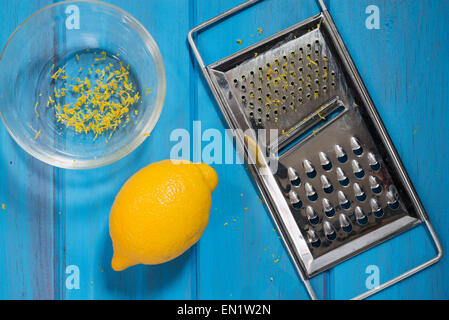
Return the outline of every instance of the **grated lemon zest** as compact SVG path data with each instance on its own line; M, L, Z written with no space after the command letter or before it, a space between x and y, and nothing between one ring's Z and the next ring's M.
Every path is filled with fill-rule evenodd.
M101 58L97 58L94 60L95 62L102 61L106 60L106 52L104 51L102 52L101 53L102 57Z
M40 115L39 114L37 110L38 104L38 102L36 102L35 107L34 109L37 116L39 118Z
M77 133L87 133L91 132L95 133L94 140L100 135L107 131L110 132L107 143L117 129L130 121L128 114L131 107L140 100L140 93L133 88L133 83L129 81L129 64L126 68L121 61L119 70L112 71L113 65L111 64L105 69L96 69L97 79L93 84L87 77L83 80L76 78L77 85L69 85L70 89L63 88L58 90L54 87L55 98L59 98L66 95L66 91L69 91L76 96L76 102L61 106L60 103L56 104L55 100L50 96L46 106L54 105L55 113L57 122L66 125L64 126L74 128ZM61 79L60 75L66 72L61 68L51 77L56 80ZM100 60L106 60L106 52L102 52L103 57ZM106 70L109 74L107 80L103 80L106 76ZM89 68L89 74L94 72ZM137 109L134 114L138 114Z
M41 130L39 130L34 138L36 141L37 139L40 135L41 134Z
M308 55L307 57L310 62L316 66L317 66L317 63L311 59L312 58Z

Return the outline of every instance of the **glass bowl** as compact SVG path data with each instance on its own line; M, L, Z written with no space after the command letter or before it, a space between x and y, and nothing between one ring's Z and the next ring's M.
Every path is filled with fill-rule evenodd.
M38 159L54 166L71 169L85 169L103 166L119 160L137 148L149 135L158 120L163 106L166 82L163 61L157 45L147 30L132 16L118 7L96 0L60 2L46 7L33 14L16 29L9 39L0 55L0 115L12 138L27 152Z

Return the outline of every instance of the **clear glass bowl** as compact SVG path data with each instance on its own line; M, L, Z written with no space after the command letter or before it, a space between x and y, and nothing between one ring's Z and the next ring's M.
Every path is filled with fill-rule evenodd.
M117 7L97 0L60 2L39 10L20 25L10 37L0 55L0 115L13 139L31 155L51 165L71 169L85 169L103 166L119 160L137 148L149 135L159 118L163 105L166 83L164 66L160 52L155 42L147 30L133 16ZM140 93L140 100L129 107L128 117L122 119L115 131L111 129L95 137L94 132L76 132L74 128L63 122L58 122L54 105L48 102L59 96L59 104L75 102L73 92L61 97L60 87L69 86L79 79L91 77L92 86L102 73L97 74L96 70L104 70L109 64L119 66L120 61L126 68L129 64L129 77L135 91ZM56 80L51 78L59 68L64 69L66 80L62 79L61 73ZM105 83L108 74L102 79Z

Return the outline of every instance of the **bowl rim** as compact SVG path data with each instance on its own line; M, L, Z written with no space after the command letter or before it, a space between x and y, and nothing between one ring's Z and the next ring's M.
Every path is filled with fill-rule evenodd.
M121 14L129 18L131 22L138 28L134 28L149 51L154 60L157 76L158 85L156 98L152 115L141 131L128 145L105 157L86 160L71 160L62 156L50 156L31 147L14 134L13 130L8 125L0 108L0 116L9 134L18 145L30 155L43 162L53 166L65 169L92 169L102 167L113 163L120 160L128 155L140 146L148 137L153 130L160 117L164 103L166 91L166 78L164 62L158 46L154 39L141 22L128 12L117 6L98 0L66 0L48 5L36 11L22 22L18 26L8 38L0 54L0 62L2 59L5 51L17 32L30 20L34 17L54 7L61 6L73 3L89 3L101 5L109 7L117 11Z

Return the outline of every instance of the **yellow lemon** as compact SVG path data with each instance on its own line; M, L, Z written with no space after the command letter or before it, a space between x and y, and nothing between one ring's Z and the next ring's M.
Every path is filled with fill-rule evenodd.
M209 166L205 164L195 164L185 161L166 160L161 162L151 164L138 172L125 183L115 200L110 213L109 230L113 242L114 254L112 261L112 269L120 271L137 264L145 264L149 265L160 264L171 260L181 255L199 240L208 223L209 213L211 206L211 194L218 184L218 178L216 172Z

